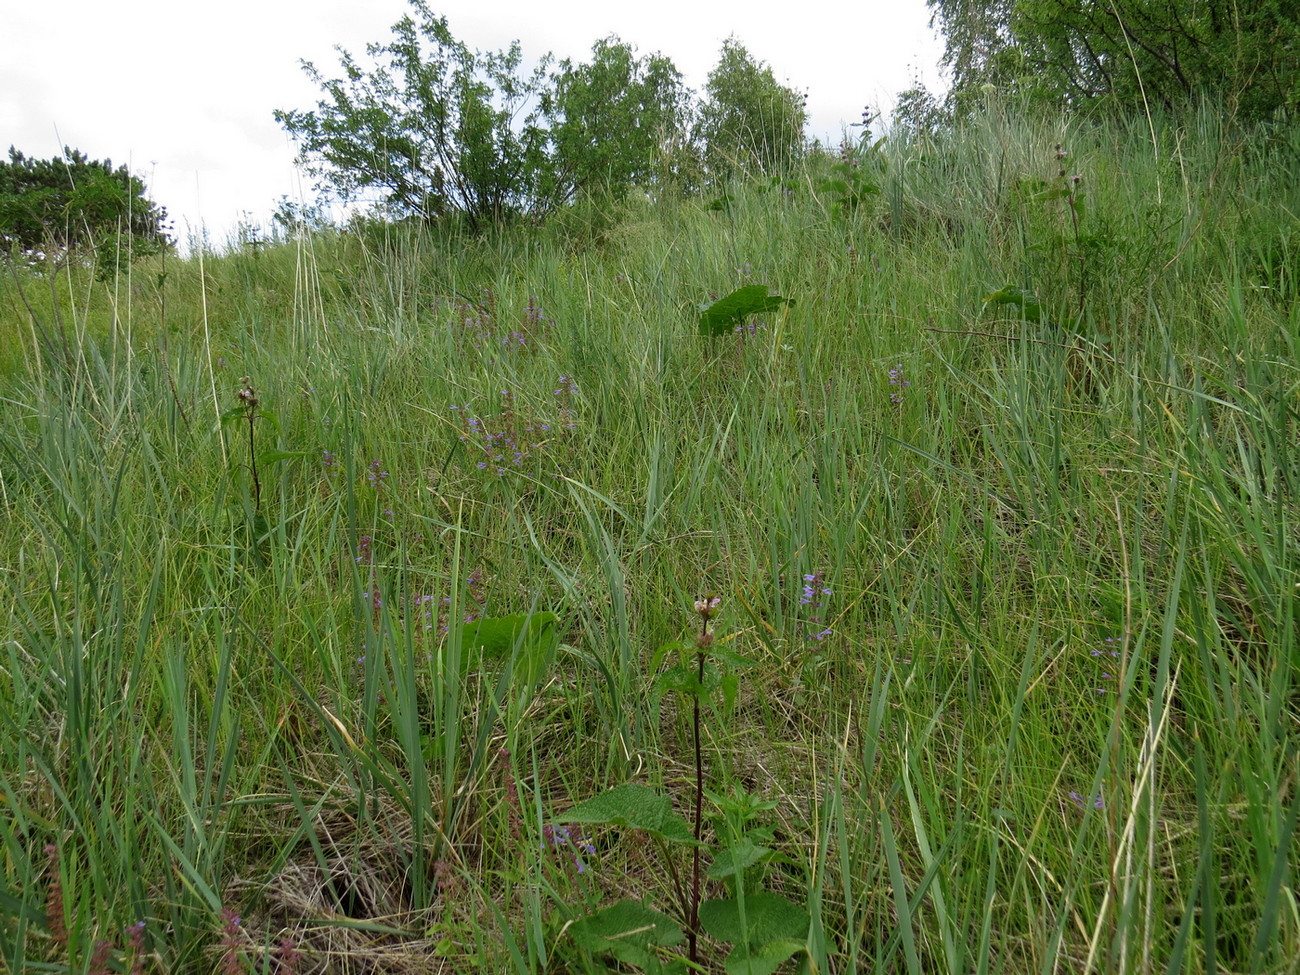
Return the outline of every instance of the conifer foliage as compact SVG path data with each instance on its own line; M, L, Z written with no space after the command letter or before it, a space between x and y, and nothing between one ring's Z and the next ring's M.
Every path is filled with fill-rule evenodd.
M77 250L93 249L102 272L107 272L126 254L137 256L155 253L168 244L166 211L146 197L145 185L124 166L114 168L111 160L93 161L77 150L66 147L62 156L49 159L30 158L11 146L8 161L0 161L0 239L8 250L15 249L27 255L62 256Z

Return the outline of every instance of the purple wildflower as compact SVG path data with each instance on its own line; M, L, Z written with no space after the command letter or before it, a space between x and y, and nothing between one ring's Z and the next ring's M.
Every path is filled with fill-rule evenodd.
M557 382L557 387L554 391L554 395L558 398L560 419L563 429L571 431L577 428L574 419L573 399L577 389L576 384L572 377L567 375L562 375Z
M889 385L896 387L890 394L890 401L895 405L903 403L903 395L902 390L910 386L910 381L905 378L902 365L898 364L893 368L889 370Z
M297 950L293 937L287 936L280 940L278 946L274 949L273 954L276 964L277 975L296 975L302 960L302 955Z
M127 940L133 954L133 961L129 971L131 975L144 975L146 962L144 934L145 930L145 921L141 920L125 929Z
M549 848L555 850L565 847L577 873L582 874L587 873L587 865L579 854L583 853L592 858L596 852L594 845L584 834L580 826L567 827L545 824L542 829L543 839L543 849Z
M87 970L89 975L109 975L109 964L114 944L108 940L96 940L93 945L92 951Z
M1069 800L1076 804L1078 808L1082 810L1090 806L1095 809L1100 810L1104 808L1104 801L1101 795L1093 796L1088 796L1082 795L1076 791L1071 791L1068 795Z
M833 596L833 590L825 584L824 573L819 571L803 575L803 584L799 601L800 605L809 607L804 621L809 625L804 638L816 642L821 642L833 634L833 630L825 626L824 617L824 597Z

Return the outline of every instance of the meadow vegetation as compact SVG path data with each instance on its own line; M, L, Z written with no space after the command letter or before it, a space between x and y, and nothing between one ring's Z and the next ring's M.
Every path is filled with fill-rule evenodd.
M1288 972L1298 961L1297 553L1300 144L1293 126L1234 127L1215 109L1130 123L1022 111L990 101L965 124L808 154L795 169L693 195L665 187L468 234L449 225L360 221L210 253L149 256L102 282L93 266L7 267L0 289L0 952L12 972L907 972ZM699 323L710 302L753 284L787 299L713 337Z

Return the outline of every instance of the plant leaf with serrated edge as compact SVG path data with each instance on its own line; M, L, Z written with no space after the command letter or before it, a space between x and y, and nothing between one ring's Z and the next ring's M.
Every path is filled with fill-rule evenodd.
M651 673L657 672L668 655L675 652L680 653L693 647L693 645L681 640L674 640L661 645L655 652L651 660L649 669Z
M684 935L679 925L667 916L637 901L624 899L575 922L569 929L570 935L579 946L594 954L607 952L622 962L644 968L648 967L650 946L670 946L680 943Z
M759 662L729 649L721 644L716 644L707 651L710 657L735 667L744 668L756 666Z
M658 683L661 691L674 691L689 695L693 695L699 692L700 687L697 672L693 669L679 665L669 669L659 676Z
M711 936L736 946L726 962L727 971L749 975L770 975L783 961L804 948L811 920L807 910L776 894L765 891L757 891L745 897L745 932L749 936L746 943L742 931L739 901L731 899L707 901L700 905L699 914L700 923Z
M788 959L806 948L806 942L784 939L779 939L746 951L738 947L730 953L724 963L728 975L772 975Z
M709 879L719 880L740 873L772 853L772 849L754 844L750 838L744 837L735 845L718 853L707 872Z
M554 817L556 824L575 823L590 825L610 825L640 829L669 841L691 845L696 844L690 827L686 821L674 812L669 798L645 786L634 784L626 784L597 795Z
M793 300L779 295L768 295L766 285L752 285L738 289L715 302L701 313L700 320L700 332L705 335L715 337L725 334L749 315L773 311L786 304L793 304Z

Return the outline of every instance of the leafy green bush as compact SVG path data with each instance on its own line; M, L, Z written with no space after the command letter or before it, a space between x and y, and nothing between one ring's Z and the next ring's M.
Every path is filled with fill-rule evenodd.
M389 43L368 45L369 67L341 50L342 77L328 78L309 61L302 66L324 95L313 110L277 110L274 116L299 143L301 162L343 200L371 200L390 216L414 216L426 222L452 215L463 215L473 231L516 215L541 216L586 196L617 203L634 186L699 186L702 168L720 179L738 171L772 172L799 158L806 114L801 96L776 82L769 67L754 60L734 38L728 40L706 86L708 98L696 114L674 63L662 53L639 57L632 46L612 35L594 43L590 62L563 61L553 72L549 53L526 75L518 42L502 52L473 52L452 34L445 17L435 16L423 0L411 0L412 13L396 22Z
M701 109L697 127L698 136L706 144L705 157L711 174L724 176L736 170L770 173L797 160L802 147L803 131L807 116L803 95L776 82L770 66L755 60L738 40L733 37L725 41L717 64L709 74L706 86L707 100Z
M343 78L326 79L314 65L304 61L303 68L324 93L315 111L277 110L274 116L300 144L303 163L346 200L378 192L381 205L396 215L413 214L429 220L454 211L463 213L473 227L511 214L546 209L551 202L538 194L546 143L536 107L520 120L517 116L541 89L545 78L546 58L529 76L521 73L522 54L517 42L504 52L474 52L452 35L445 17L435 16L423 0L411 0L414 16L406 15L394 25L390 43L367 45L367 54L378 63L366 71L348 51L340 51Z
M661 164L672 155L672 148L683 141L689 112L689 94L673 62L661 53L639 58L631 46L612 35L593 44L591 62L576 64L566 59L552 78L552 86L542 97L553 153L551 173L557 195L570 196L599 189L606 190L617 200L633 185L654 183L671 174L672 167Z
M1095 4L1081 0L1001 0L992 4L973 4L965 0L928 0L946 37L945 62L953 74L952 104L968 104L986 83L1056 104L1104 103L1124 110L1144 104L1178 109L1207 94L1225 98L1242 116L1257 119L1300 107L1300 72L1296 49L1300 41L1300 22L1294 4L1283 0L1261 0L1224 8L1217 4L1178 3L1154 4L1140 0Z
M94 161L75 149L65 148L63 156L45 160L30 158L11 146L8 163L0 163L0 241L29 255L61 257L72 251L90 249L94 254L101 278L111 274L125 255L142 256L158 253L167 243L166 211L145 197L145 185L124 166L114 169L110 160Z

